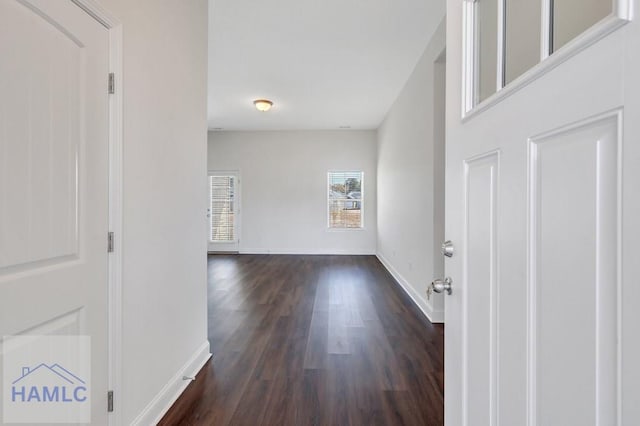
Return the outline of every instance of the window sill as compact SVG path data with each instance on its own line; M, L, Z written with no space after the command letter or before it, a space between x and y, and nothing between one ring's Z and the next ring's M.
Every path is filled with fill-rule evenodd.
M337 233L344 232L361 231L365 231L366 229L365 227L361 227L359 228L326 228L326 231L329 232L339 232Z

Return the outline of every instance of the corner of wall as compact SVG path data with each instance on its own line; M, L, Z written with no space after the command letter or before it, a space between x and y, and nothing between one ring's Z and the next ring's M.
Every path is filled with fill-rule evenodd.
M133 425L149 425L158 423L184 391L191 381L183 379L186 377L195 377L200 370L211 357L209 342L205 341L195 352L192 356L174 375L142 411L131 423Z
M397 283L411 299L424 315L431 323L444 323L444 311L440 310L434 310L431 304L426 301L425 298L416 291L414 286L402 276L384 256L379 251L376 256L387 270L390 273Z
M419 259L428 263L423 265L422 276L435 276L442 272L433 256L438 246L434 243L442 239L444 223L435 206L442 207L443 202L437 191L443 191L442 187L436 188L436 183L444 184L444 177L439 181L435 164L436 141L437 134L435 120L440 116L436 115L435 66L446 47L446 19L443 15L408 80L377 130L377 151L378 216L376 242L377 257L401 287L431 322L444 322L444 310L442 301L439 297L427 302L426 295L416 289L423 288L422 283L410 282L407 277L416 280L415 276L402 268L398 259L402 259L411 271L411 263ZM414 207L410 215L396 209L411 194ZM386 258L383 253L394 252L393 258ZM434 101L425 103L426 98Z

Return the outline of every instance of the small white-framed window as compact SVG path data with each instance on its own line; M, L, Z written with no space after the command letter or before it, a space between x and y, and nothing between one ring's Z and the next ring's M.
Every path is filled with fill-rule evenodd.
M328 171L327 195L328 229L360 229L364 227L363 219L364 203L364 184L362 171Z

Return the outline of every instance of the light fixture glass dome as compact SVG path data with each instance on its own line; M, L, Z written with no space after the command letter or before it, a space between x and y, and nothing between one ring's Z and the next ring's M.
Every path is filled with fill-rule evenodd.
M269 100L265 99L258 99L253 102L257 110L264 112L269 111L273 105L273 102Z

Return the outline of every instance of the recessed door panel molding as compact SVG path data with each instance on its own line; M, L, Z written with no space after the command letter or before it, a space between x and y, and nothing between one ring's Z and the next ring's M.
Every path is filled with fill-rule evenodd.
M529 425L575 424L618 425L619 348L617 339L620 335L619 312L620 283L619 256L620 232L620 145L621 111L616 111L530 139L529 144L529 168L528 359Z
M79 216L78 195L80 143L82 137L81 116L84 53L81 45L60 26L19 2L5 1L2 8L3 24L0 28L0 51L2 55L3 94L0 98L0 151L2 155L0 190L2 194L0 205L0 226L3 237L0 241L0 274L13 271L19 266L30 269L43 265L76 258L79 253Z
M84 313L83 308L79 308L51 319L45 321L20 332L15 333L11 336L5 336L0 339L0 354L3 353L3 345L7 344L14 336L45 336L70 335L79 336L86 331L86 324L84 320Z
M463 322L463 354L463 425L476 424L497 425L498 365L498 299L497 254L499 165L500 154L497 150L468 160L464 163L465 185L465 214L463 276L464 281L462 291L464 317Z

